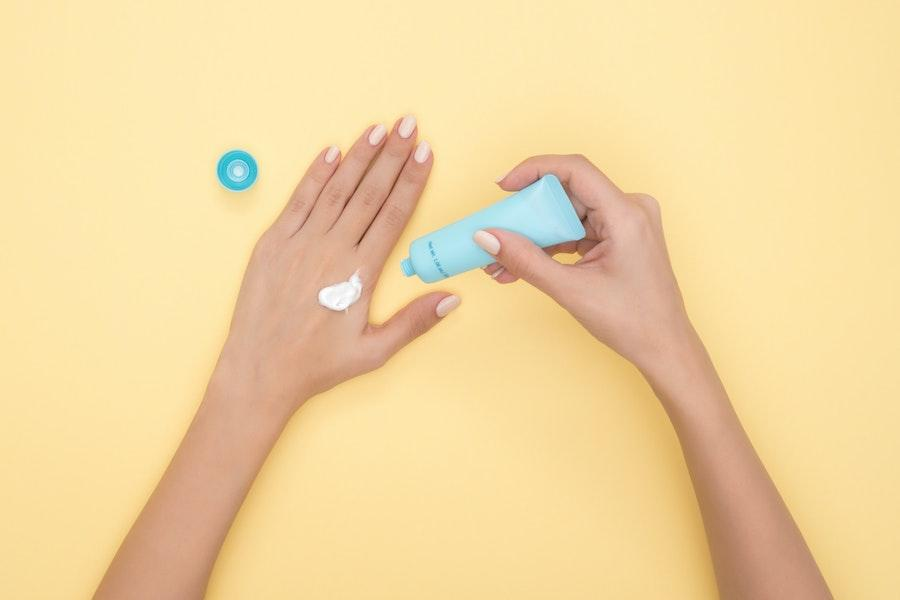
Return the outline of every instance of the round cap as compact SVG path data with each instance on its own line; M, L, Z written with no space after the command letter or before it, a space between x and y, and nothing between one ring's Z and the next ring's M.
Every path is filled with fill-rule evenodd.
M237 149L229 151L222 155L217 164L217 176L220 183L227 189L233 191L242 191L251 187L257 179L258 171L256 160L248 152Z
M409 257L402 259L400 265L401 269L405 276L409 277L415 275L415 270L413 266Z

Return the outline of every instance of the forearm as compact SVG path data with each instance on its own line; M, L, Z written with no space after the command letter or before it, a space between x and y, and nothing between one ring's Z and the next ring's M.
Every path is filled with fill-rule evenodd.
M801 534L741 425L700 339L692 332L671 358L647 376L668 414L679 439L703 517L721 596L725 598L831 598L827 586Z
M253 481L283 428L287 417L265 405L265 399L251 397L220 377L214 376L206 395L191 425L163 477L117 553L96 594L96 598L199 598L203 596L212 567L229 528Z
M409 114L396 122L390 133L384 125L369 125L343 157L336 145L322 150L313 160L277 219L261 236L252 253L239 292L227 340L202 406L157 488L122 545L98 591L97 598L186 598L202 596L213 564L230 525L260 468L291 414L311 396L380 366L401 348L431 328L459 304L459 298L445 292L431 292L411 302L381 325L368 321L372 290L423 190L433 161L429 143L416 140L416 119ZM353 275L361 276L364 288L344 311L332 310L316 301L322 290Z

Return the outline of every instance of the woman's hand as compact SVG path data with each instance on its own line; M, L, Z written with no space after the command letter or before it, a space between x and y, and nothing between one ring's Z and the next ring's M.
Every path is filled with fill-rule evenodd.
M485 269L501 284L522 278L544 291L574 315L595 336L634 363L646 376L670 417L681 444L702 513L722 598L831 598L831 594L801 534L743 430L700 339L689 322L667 254L658 203L648 195L623 193L583 156L537 156L524 161L498 182L504 190L519 190L548 172L559 176L588 232L585 239L541 250L524 237L508 231L492 229L475 233L475 241L499 261ZM573 265L562 265L548 256L558 252L578 252L582 257Z
M499 228L476 233L475 240L484 250L497 257L497 262L484 269L500 283L509 283L521 278L544 291L570 312L590 333L644 370L658 363L671 350L691 341L694 337L670 263L666 248L658 203L649 195L624 193L582 155L529 157L497 182L505 191L519 190L546 174L553 173L560 179L588 233L583 240L558 245L542 250L520 235ZM582 256L573 266L556 262L549 256L559 252L577 252Z
M374 369L458 305L458 297L437 291L416 299L381 326L368 321L369 300L383 266L418 200L433 164L428 143L423 141L414 150L416 127L414 117L404 117L389 135L383 126L369 127L341 161L336 146L322 151L309 168L280 216L259 240L247 269L228 337L207 392L190 427L157 488L120 547L96 593L95 598L202 598L218 552L232 521L260 468L291 414L307 398L353 376ZM364 286L360 299L345 312L334 312L318 304L319 289L348 279L357 270Z
M275 403L274 409L292 412L307 398L352 377L377 368L402 347L432 327L461 301L446 292L433 292L416 299L381 326L369 323L369 306L374 289L385 262L422 193L432 165L429 143L422 141L416 147L416 120L410 116L398 121L389 134L381 124L367 129L342 160L336 147L323 150L312 163L279 217L260 239L247 268L228 337L211 384L239 390L244 397ZM335 312L318 304L319 289L348 279L357 271L364 287L360 299L345 311Z

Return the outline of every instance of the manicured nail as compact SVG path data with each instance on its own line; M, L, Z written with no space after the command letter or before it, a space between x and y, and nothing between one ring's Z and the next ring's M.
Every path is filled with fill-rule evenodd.
M442 318L459 306L461 302L461 297L454 295L446 297L439 302L436 307L435 312L438 317Z
M414 160L418 163L422 163L426 162L431 152L429 143L423 139L418 145L414 153Z
M327 164L333 163L340 153L339 149L336 145L332 145L325 154L324 159Z
M473 239L475 243L485 251L492 255L497 255L500 249L500 241L493 235L483 230L479 230L474 234Z
M412 115L407 115L402 119L398 128L398 132L401 138L405 139L410 137L415 129L416 125L416 118Z
M379 124L371 131L368 137L368 142L373 146L377 145L381 142L384 137L386 133L386 129L383 124Z
M505 173L495 179L494 182L499 184L508 174L509 173Z
M494 271L491 275L492 279L495 279L501 274L505 271L505 267L500 266L496 271Z

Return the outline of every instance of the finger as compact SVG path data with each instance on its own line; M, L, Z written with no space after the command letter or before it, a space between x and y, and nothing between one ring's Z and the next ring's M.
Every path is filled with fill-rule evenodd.
M553 245L543 248L543 250L548 256L552 257L558 254L571 254L576 253L582 257L586 255L600 242L586 238L581 240L565 242ZM497 282L502 284L511 283L519 279L496 261L482 268L484 272Z
M320 232L328 231L338 218L347 201L355 191L367 169L383 144L386 132L384 126L379 124L368 128L356 141L320 193L304 226L305 230Z
M510 283L519 279L507 271L505 267L496 262L483 267L483 271L493 279L501 283ZM554 256L558 253L571 253L575 251L575 247L576 241L566 242L546 247L542 250L549 256Z
M373 327L367 344L371 344L367 350L372 355L381 357L383 362L409 343L429 330L448 314L460 305L461 300L458 296L441 292L434 292L415 299L399 311L382 325Z
M505 269L497 275L494 279L497 283L503 285L513 283L519 280L519 277L515 276L508 270Z
M418 201L424 188L433 164L433 154L427 141L419 141L412 156L408 158L393 188L370 226L363 236L358 248L362 255L368 257L374 265L381 266L396 244Z
M493 263L483 268L483 269L490 278L499 283L510 283L518 280L518 277L514 276L501 265L497 263Z
M495 257L504 268L504 272L495 278L500 282L511 281L517 277L527 281L544 292L553 297L559 292L567 275L566 266L557 262L542 249L523 236L506 230L492 229L477 231L472 239L484 250Z
M498 263L494 262L482 268L484 272L493 278L495 278L505 270L503 266Z
M297 185L288 202L276 220L273 227L283 232L288 237L292 235L302 227L312 209L318 197L337 167L340 161L340 151L337 146L330 146L319 153Z
M600 243L598 240L594 239L583 238L583 239L577 241L576 246L574 252L583 257L596 247Z
M416 121L414 116L408 115L396 123L382 150L348 202L334 227L335 231L357 243L372 222L394 185L398 176L409 157L415 142Z
M519 279L507 271L505 267L495 262L483 267L483 271L493 279L499 283L511 283ZM551 257L558 253L570 253L575 251L574 246L575 242L566 242L566 243L550 246L542 249L546 254Z
M576 253L583 254L579 250L581 242L588 241L592 245L596 243L591 240L579 240L575 241L570 241L552 245L543 248L543 251L551 257L557 254L569 254ZM481 268L489 275L495 276L503 268L499 263L495 262Z
M577 246L577 240L575 241L569 241L553 245L543 248L544 252L549 256L554 256L557 254L570 254L576 252Z
M572 197L573 203L577 202L593 208L624 201L621 190L583 155L541 155L526 159L497 181L501 188L508 191L518 191L548 173L556 175ZM579 211L579 217L584 215Z

